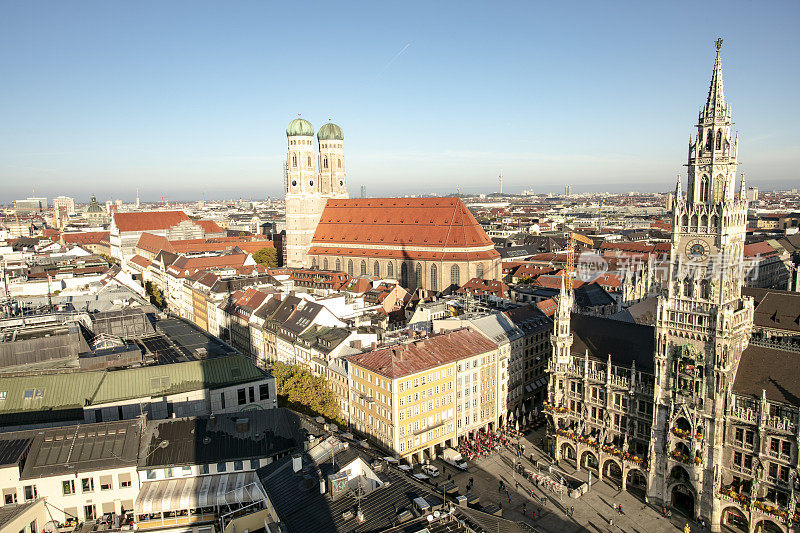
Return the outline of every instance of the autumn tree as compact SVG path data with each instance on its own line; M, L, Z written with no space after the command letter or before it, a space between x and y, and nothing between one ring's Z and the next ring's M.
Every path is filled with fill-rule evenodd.
M278 267L278 252L276 248L272 247L265 247L253 253L253 259L259 264L272 268Z
M339 424L344 425L338 400L334 392L325 378L321 376L315 376L308 370L298 365L291 365L278 362L271 369L272 374L275 378L279 397L288 407L316 416L320 415Z

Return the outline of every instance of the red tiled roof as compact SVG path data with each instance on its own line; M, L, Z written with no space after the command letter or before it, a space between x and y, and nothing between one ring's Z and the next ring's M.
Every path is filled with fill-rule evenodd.
M95 244L108 243L110 239L110 232L106 231L97 231L95 232L86 232L64 233L61 236L63 244Z
M547 267L543 267L536 265L528 264L524 264L517 269L514 273L514 277L525 277L534 278L541 275L548 274L555 272L554 268Z
M242 267L249 254L231 254L230 255L214 256L191 257L181 256L167 268L167 272L175 277L184 278L189 276L200 270L212 268L237 267Z
M156 254L163 250L173 253L176 253L169 240L165 237L152 234L153 233L143 232L140 236L136 246L137 248Z
M477 295L490 294L504 299L508 294L509 287L501 281L489 280L478 278L473 278L456 291L459 293L469 292Z
M196 220L194 223L202 227L205 233L223 233L224 231L215 221L211 220Z
M138 266L143 270L149 267L151 262L145 258L137 254L132 257L129 262L134 264Z
M465 261L470 260L493 259L499 257L499 253L494 249L483 251L455 250L451 249L446 252L437 251L388 250L368 248L342 248L322 246L312 246L309 250L309 255L325 255L330 256L380 258L407 260L432 261Z
M148 212L113 213L113 219L114 223L120 232L159 230L164 230L172 227L183 221L191 220L186 213L182 211L152 211Z
M59 240L60 235L59 231L53 228L46 228L42 231L42 235L46 238L50 239L50 240L55 242Z
M533 281L532 285L547 288L556 289L560 289L563 275L541 275ZM580 280L572 279L573 288L577 288L586 283Z
M492 242L463 203L459 198L386 198L382 199L336 199L328 200L312 241L312 245L361 244L367 246L371 244L420 247L457 248L492 246Z
M478 332L464 328L410 343L397 345L348 357L348 362L392 379L420 372L465 358L488 352L498 347Z
M549 317L553 317L557 309L558 305L557 301L553 298L549 298L547 299L536 303L536 305L545 315Z
M760 242L752 243L744 245L743 250L744 257L748 257L765 256L774 255L778 253L776 249L772 247L769 243L765 241Z

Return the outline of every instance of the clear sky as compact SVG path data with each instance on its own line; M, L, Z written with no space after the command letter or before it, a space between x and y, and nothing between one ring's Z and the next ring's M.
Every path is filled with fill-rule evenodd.
M722 35L725 88L741 138L740 157L749 182L763 188L800 187L800 140L798 92L800 57L800 2L717 1L669 2L413 2L121 1L0 1L0 203L29 195L71 195L84 202L90 194L132 200L138 185L143 199L239 198L281 196L286 124L299 113L318 128L330 117L344 129L349 188L352 196L365 184L370 196L454 191L493 192L502 166L505 191L558 192L569 182L575 191L667 190L686 161L688 137L707 92L714 59L714 40Z

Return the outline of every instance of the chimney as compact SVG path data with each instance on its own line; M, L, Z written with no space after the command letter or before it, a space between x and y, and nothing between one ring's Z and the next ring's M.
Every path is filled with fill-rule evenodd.
M292 462L293 472L297 473L298 472L302 470L302 455L298 453L292 455Z
M356 349L361 349L362 345L362 341L359 339L357 340L355 340L351 341L351 347L355 348Z
M324 478L320 478L320 494L325 494L326 487L325 484L325 480Z

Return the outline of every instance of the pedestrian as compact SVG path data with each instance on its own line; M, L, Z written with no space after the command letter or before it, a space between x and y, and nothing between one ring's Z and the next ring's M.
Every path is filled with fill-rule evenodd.
M509 505L511 502L511 497L509 492L508 497Z
M570 515L571 517L574 516L574 506L571 506L570 509Z
M522 510L524 516L526 516L526 505L527 504L523 503Z
M536 511L532 511L532 519L535 520L536 516Z
M620 515L623 514L623 509L622 504L619 504L619 508L618 510Z

